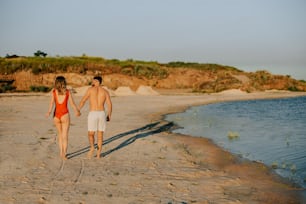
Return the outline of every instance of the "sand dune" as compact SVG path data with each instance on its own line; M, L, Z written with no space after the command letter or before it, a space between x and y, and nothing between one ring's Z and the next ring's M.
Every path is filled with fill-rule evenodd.
M122 87L118 87L115 91L108 88L109 87L104 86L105 89L109 92L111 96L124 96L143 95L159 95L159 93L158 92L153 90L152 87L148 86L139 86L135 93L130 87L126 86ZM90 86L85 86L83 87L75 88L73 89L75 93L76 96L82 96L84 95L86 91Z
M136 94L141 95L159 95L159 94L158 92L153 90L152 87L148 86L145 86L141 85L141 87L140 85L136 91Z
M229 89L231 90L226 90L219 93L217 94L228 95L240 95L247 94L247 92L243 91L242 91L239 89Z
M126 86L121 86L123 87L118 87L115 91L115 95L118 96L130 96L135 95L137 94L133 91L132 91L130 87Z

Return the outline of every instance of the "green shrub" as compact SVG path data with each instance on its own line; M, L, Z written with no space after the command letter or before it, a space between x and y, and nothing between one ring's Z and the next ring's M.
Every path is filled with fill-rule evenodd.
M38 67L34 67L33 69L32 67L32 73L35 75L37 75L43 70Z
M292 86L288 87L288 90L291 91L299 91L299 89L298 88L294 86Z
M48 92L52 89L46 86L32 86L34 85L30 86L30 91L35 92Z
M3 84L5 85L1 85L0 89L0 93L5 93L6 92L13 91L17 88L15 87L10 84Z

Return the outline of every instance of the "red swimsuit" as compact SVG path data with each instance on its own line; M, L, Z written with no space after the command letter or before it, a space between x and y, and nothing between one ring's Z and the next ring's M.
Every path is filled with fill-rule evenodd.
M54 117L59 118L57 119L61 119L61 117L69 112L68 109L67 105L69 96L69 91L67 90L66 92L64 101L61 103L59 103L55 89L54 88L53 93L54 97L56 106L55 105Z

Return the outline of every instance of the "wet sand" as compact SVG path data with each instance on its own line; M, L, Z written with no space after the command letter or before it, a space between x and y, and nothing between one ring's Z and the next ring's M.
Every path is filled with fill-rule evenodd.
M56 140L56 130L51 118L44 118L48 107L49 97L44 95L29 96L7 95L0 96L0 147L1 151L0 160L0 203L103 203L107 204L118 203L250 203L303 203L299 197L300 189L293 186L271 172L269 168L259 163L243 160L219 148L208 139L169 133L176 125L163 120L163 114L182 111L191 106L233 100L246 100L251 99L289 97L306 94L299 93L273 91L260 93L244 94L233 92L226 92L219 94L186 94L147 96L126 96L112 97L113 105L113 112L112 121L107 124L101 159L87 159L86 155L89 150L87 136L87 120L88 106L83 107L82 116L77 118L71 113L71 126L69 135L68 160L62 161L59 157L59 152ZM80 96L75 96L76 103L80 102Z

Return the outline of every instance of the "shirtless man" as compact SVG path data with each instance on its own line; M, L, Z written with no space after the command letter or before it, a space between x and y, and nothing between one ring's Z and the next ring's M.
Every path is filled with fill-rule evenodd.
M112 112L112 103L108 91L101 86L102 80L101 76L95 76L92 82L92 87L88 88L86 93L81 100L79 106L79 111L84 105L88 98L89 100L90 110L88 116L88 137L90 145L90 150L88 154L88 158L91 158L94 151L94 144L95 140L94 136L96 131L98 131L97 143L98 147L97 154L97 158L100 158L101 153L102 149L103 138L103 134L106 128L106 121L110 121ZM104 104L107 103L107 116L106 116Z

